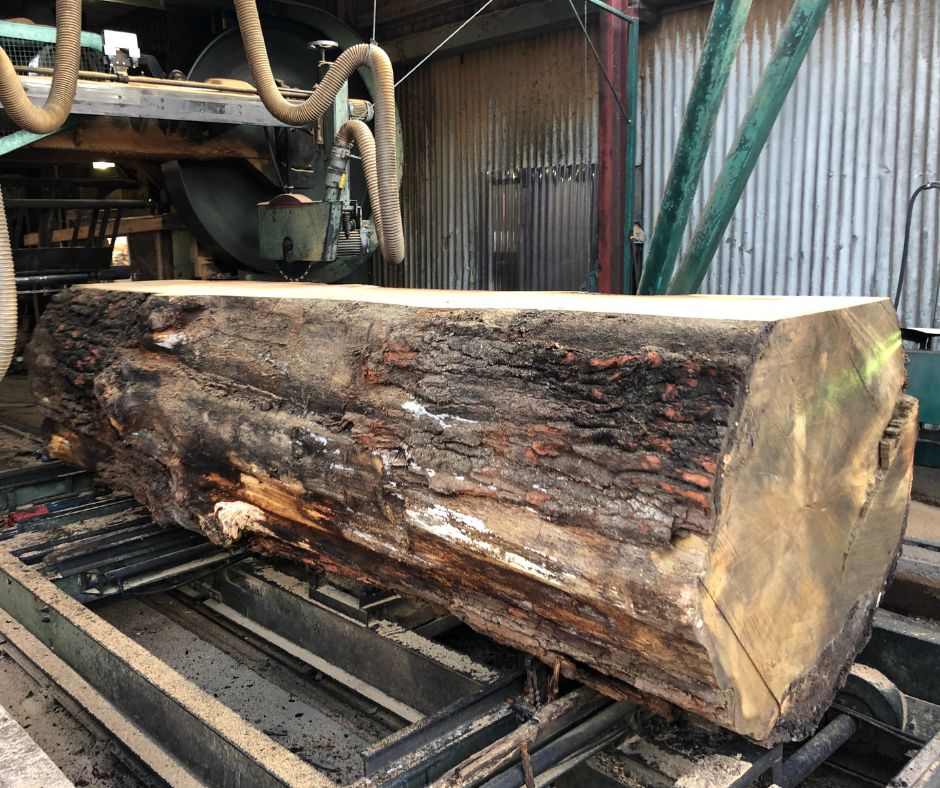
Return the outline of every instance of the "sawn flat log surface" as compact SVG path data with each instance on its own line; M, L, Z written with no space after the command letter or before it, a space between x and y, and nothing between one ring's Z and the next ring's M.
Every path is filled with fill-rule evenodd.
M822 298L627 297L555 293L480 293L236 282L145 282L75 288L57 297L46 311L29 350L34 392L47 415L52 453L90 468L150 506L156 518L204 532L212 539L361 576L448 608L468 624L614 696L665 701L766 743L803 735L815 724L860 646L896 555L906 516L917 405L903 394L903 356L896 316L887 300Z

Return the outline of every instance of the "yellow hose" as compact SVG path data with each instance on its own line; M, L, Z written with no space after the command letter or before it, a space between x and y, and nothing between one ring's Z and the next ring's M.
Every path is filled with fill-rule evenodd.
M358 148L367 186L372 212L372 218L376 234L380 240L383 236L383 228L381 222L381 196L377 174L375 144L374 138L368 126L362 120L348 120L340 129L336 136L336 142L353 141Z
M56 44L52 82L48 98L42 107L34 106L23 89L19 77L5 51L0 47L0 101L6 113L17 126L33 133L43 134L52 132L59 128L69 114L76 91L80 62L81 0L57 0L56 5ZM2 195L0 191L0 380L6 373L14 355L17 333L17 300L13 256Z
M56 5L56 43L52 83L47 100L41 108L34 105L26 94L12 63L4 50L0 47L0 102L3 108L15 125L30 132L44 134L52 132L59 128L69 114L76 91L80 62L81 0L57 0Z
M2 192L0 192L0 381L4 377L12 361L16 343L17 331L17 300L13 257L3 201Z
M311 124L329 109L342 86L361 65L371 67L376 79L375 106L376 173L379 204L373 204L373 218L383 231L379 234L383 257L391 263L401 263L405 253L398 189L396 117L393 68L387 54L376 45L359 44L351 47L340 54L311 95L301 103L290 102L283 97L275 82L267 53L255 0L234 0L243 43L255 86L263 103L275 118L288 125L303 126Z

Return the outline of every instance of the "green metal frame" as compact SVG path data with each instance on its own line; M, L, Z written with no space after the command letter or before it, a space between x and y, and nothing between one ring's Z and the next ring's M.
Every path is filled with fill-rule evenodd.
M923 424L940 424L940 352L925 350L909 350L905 355L907 374L907 393L917 398L919 402L918 420ZM922 429L918 441L915 452L915 464L930 467L940 467L940 431Z
M713 133L729 74L737 52L751 5L751 0L716 0L713 7L699 64L687 104L679 137L648 252L651 263L644 268L639 290L642 294L657 294L665 292L673 271Z
M919 413L918 418L921 423L940 424L940 352L924 350L911 350L906 352L906 362L908 378L907 392L919 400Z
M830 0L796 0L791 13L738 131L734 142L716 181L691 242L668 291L673 294L694 293L700 287L746 185L829 5Z
M54 44L56 40L56 28L52 26L38 25L4 21L0 21L0 38L9 38ZM103 38L100 34L83 31L80 35L80 46L102 52L104 51Z
M52 26L37 25L6 21L0 21L0 38L9 38L44 43L54 44L56 40L56 28ZM74 124L74 120L69 117L57 131L44 134L37 134L23 130L18 130L12 133L0 137L0 156L10 153L18 149L29 145L38 140L63 130ZM80 33L80 46L100 52L104 51L103 37L99 34L85 31Z

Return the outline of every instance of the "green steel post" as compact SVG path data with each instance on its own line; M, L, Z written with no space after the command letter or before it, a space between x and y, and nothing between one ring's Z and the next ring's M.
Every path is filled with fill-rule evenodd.
M586 0L591 4L602 10L607 12L629 23L633 23L638 21L638 17L634 15L621 10L601 0Z
M751 5L751 0L715 0L699 64L685 112L669 176L649 247L639 290L642 294L660 294L665 292L671 277L711 139L727 81Z
M829 5L829 0L796 0L787 23L759 85L751 99L747 112L709 198L692 239L669 290L673 294L694 293L700 287L746 185Z
M639 19L633 18L629 23L628 43L627 108L630 115L626 138L625 172L623 257L622 272L622 287L621 292L625 294L633 292L632 282L633 254L632 234L634 218L637 124L639 69L638 49L639 45Z

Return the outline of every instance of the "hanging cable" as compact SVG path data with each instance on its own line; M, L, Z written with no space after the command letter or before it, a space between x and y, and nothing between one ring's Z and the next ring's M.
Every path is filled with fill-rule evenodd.
M583 21L574 4L573 0L568 0L569 4L599 67L615 101L623 116L628 123L632 123L632 119L625 108L602 62L598 52L593 42Z
M909 199L900 268L898 282L894 302L895 311L899 309L907 269L914 207L918 198L922 192L932 189L940 189L940 182L932 181L921 185L914 191Z
M423 58L409 71L394 84L396 88L400 85L424 64L430 58L458 34L472 21L484 11L494 0L487 0L478 10L443 40L430 52Z

